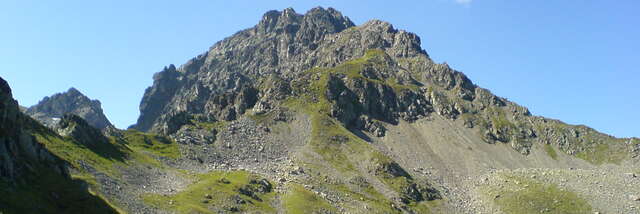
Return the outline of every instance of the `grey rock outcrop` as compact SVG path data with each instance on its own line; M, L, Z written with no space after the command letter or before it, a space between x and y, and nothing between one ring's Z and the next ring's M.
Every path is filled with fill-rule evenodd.
M384 50L394 57L426 56L426 52L419 48L420 39L414 34L396 30L388 23L376 20L357 27L346 17L334 9L315 8L303 15L295 13L292 8L281 11L268 11L258 25L240 32L215 44L208 52L200 55L178 68L170 66L154 76L154 84L146 90L140 106L141 115L134 128L141 130L169 134L176 131L185 120L183 112L187 112L191 119L214 121L232 120L254 107L258 103L258 110L265 108L271 98L264 97L272 95L259 85L265 77L275 76L285 82L299 77L305 71L315 67L332 67L351 59L363 56L366 50L377 48Z
M54 128L60 120L65 114L75 114L87 121L93 127L103 130L109 127L113 127L103 112L100 101L96 100L91 100L75 88L70 88L69 90L63 93L58 93L51 96L43 98L39 103L27 109L26 113L48 127Z
M100 130L90 125L83 119L79 116L72 114L65 114L56 126L56 131L62 136L70 137L74 139L85 146L90 147L102 144L108 144L109 140L104 136Z

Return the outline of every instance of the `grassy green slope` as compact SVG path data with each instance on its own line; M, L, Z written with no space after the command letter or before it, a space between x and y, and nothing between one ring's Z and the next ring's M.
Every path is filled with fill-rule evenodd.
M235 171L227 172L217 171L212 173L194 175L196 182L177 194L171 195L150 194L143 196L143 200L147 203L158 208L175 211L179 213L213 213L228 212L263 213L275 213L276 209L272 206L276 193L271 189L267 189L261 182L271 182L257 175L244 171Z
M408 85L400 85L395 83L365 78L360 72L367 66L381 66L381 60L384 56L384 52L377 50L369 50L364 57L347 62L334 68L318 68L308 71L308 79L315 80L308 83L300 83L298 89L301 96L287 100L285 105L293 109L309 115L312 121L312 134L308 147L323 158L324 163L341 173L341 177L347 178L361 176L362 166L373 167L393 162L392 160L346 128L338 121L328 116L332 103L326 98L325 93L328 87L329 75L343 74L348 78L356 78L392 87L395 91L406 90L416 90L418 86ZM390 206L391 202L374 188L370 186L366 188L356 188L352 185L327 185L320 182L319 185L324 185L334 191L340 192L378 211L390 213L399 212ZM409 185L414 183L413 179L407 176L394 176L383 173L371 175L379 180L391 190L396 192L402 196ZM413 201L409 201L408 208L418 212L425 213L434 203L429 203ZM316 164L316 170L323 171L332 169L323 169L323 164ZM362 209L362 207L354 207L354 209Z
M28 165L32 166L28 173L22 176L20 182L13 184L0 180L0 194L12 197L0 197L0 209L5 213L111 213L122 212L99 196L94 194L92 190L98 189L98 184L93 174L83 166L87 165L99 172L116 179L120 177L120 168L136 165L145 165L155 167L167 167L157 158L165 158L174 159L180 156L176 143L164 137L131 130L124 131L121 137L109 137L108 143L102 144L92 144L88 146L77 142L72 138L60 136L49 129L34 122L28 129L36 142L41 144L54 155L62 159L69 166L74 169L71 175L73 179L66 178L45 167L41 167L36 163L32 163L28 160L22 160Z
M510 175L499 175L501 179L499 184L488 185L488 186L481 188L486 197L491 199L502 211L508 214L551 213L581 214L593 213L591 207L586 201L570 191L564 190L557 186L552 184L544 184L527 178Z
M43 162L37 162L26 156L19 156L17 161L27 167L19 178L11 182L6 180L0 179L0 213L118 213L119 211L102 198L92 193L89 188L91 181L89 183L81 179L74 179L64 176L50 167L44 165ZM54 146L61 152L51 152L56 156L64 159L65 155L71 154L71 151L67 151L67 142L62 138L56 135L50 130L46 128L34 121L29 121L26 130L31 133L36 141L46 144L55 144L50 146ZM91 152L83 150L83 154L90 154ZM61 160L59 164L65 164L66 160Z

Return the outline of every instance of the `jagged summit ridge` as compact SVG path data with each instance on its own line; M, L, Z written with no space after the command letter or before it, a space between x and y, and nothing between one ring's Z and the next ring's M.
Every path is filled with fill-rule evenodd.
M297 78L303 72L315 67L332 67L351 59L363 56L368 49L382 49L394 58L422 57L424 62L433 64L426 53L420 46L420 38L414 34L394 29L391 24L376 20L370 21L360 26L356 26L345 16L333 9L314 8L302 16L291 9L267 12L256 26L239 32L217 43L207 53L202 54L179 67L169 66L154 76L154 84L146 90L140 106L141 114L135 127L140 130L168 133L177 130L179 121L184 120L182 112L199 115L206 120L232 120L253 106L259 98L256 87L264 77L273 75L285 80Z
M332 8L325 9L320 7L317 7L312 9L305 14L304 15L296 13L293 8L288 8L282 11L272 10L265 13L259 23L254 29L254 33L281 33L296 34L301 29L306 30L299 35L302 36L311 36L310 41L313 41L315 36L320 36L327 34L336 33L355 25L348 17L344 16L338 11ZM309 32L311 31L316 31L313 33Z
M44 98L37 104L27 109L25 113L49 127L54 127L65 114L74 114L79 116L87 121L92 126L99 129L103 129L113 126L106 117L103 112L100 101L96 100L92 100L75 88L72 87L63 93L59 93Z

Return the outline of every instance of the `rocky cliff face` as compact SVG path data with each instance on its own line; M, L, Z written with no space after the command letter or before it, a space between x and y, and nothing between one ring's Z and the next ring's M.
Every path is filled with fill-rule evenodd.
M62 138L53 131L21 112L20 108L12 96L10 87L4 79L0 78L0 194L4 196L0 198L0 212L9 213L80 213L84 212L97 213L117 213L104 200L90 193L87 189L86 183L72 179L69 168L68 160L62 158L50 150L51 146L55 147L60 145L46 145L41 141L61 142Z
M153 86L147 89L140 106L141 114L135 129L165 133L173 133L181 125L188 122L185 113L198 120L219 121L233 120L257 104L268 109L271 93L286 92L286 87L262 90L260 86L269 76L287 81L297 78L302 72L315 67L332 67L346 61L363 55L366 50L377 48L385 50L395 57L410 57L427 54L419 48L420 40L416 35L393 29L390 24L378 21L369 22L357 28L349 19L333 9L314 8L302 16L291 9L267 12L258 25L240 32L215 44L209 51L191 60L179 68L171 65L155 75Z
M12 97L11 90L8 84L4 79L0 78L0 160L0 177L13 180L28 171L33 169L36 165L42 164L55 170L60 174L64 176L68 176L68 172L62 160L54 156L42 145L37 142L31 134L32 130L45 128L29 117L20 112L18 104Z
M79 116L85 120L91 125L99 129L103 129L113 126L106 117L103 112L100 101L96 100L91 100L75 88L70 88L67 92L55 94L49 97L45 97L37 104L27 109L26 113L46 126L53 128L65 114L74 114Z

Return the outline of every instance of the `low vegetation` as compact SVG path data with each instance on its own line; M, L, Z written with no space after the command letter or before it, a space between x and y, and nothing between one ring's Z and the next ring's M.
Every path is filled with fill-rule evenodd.
M235 171L225 172L217 171L205 174L193 175L196 182L185 189L175 194L169 195L152 194L144 195L143 199L146 203L158 208L170 210L180 213L215 213L228 212L261 213L274 213L277 211L272 207L272 203L275 197L275 193L271 182L256 175L245 171Z
M362 58L356 59L330 69L322 68L314 68L308 72L310 82L302 83L293 89L300 91L301 96L287 100L285 105L295 110L301 111L311 116L312 125L311 140L309 144L313 151L322 157L324 161L344 175L358 176L359 168L381 164L392 161L390 159L346 128L337 120L329 116L332 103L327 99L325 94L328 89L329 75L342 74L349 78L357 78L389 86L395 90L418 89L415 85L408 86L390 83L365 77L360 73L366 64L378 60L384 53L378 50L371 50ZM390 214L398 211L391 208L391 202L387 200L371 186L358 190L345 185L337 185L341 188L331 188L335 191L343 193L380 211L387 210ZM408 175L396 176L381 175L376 177L391 189L402 195L414 182ZM427 203L407 200L408 208L421 213L425 213L433 203Z
M583 126L573 126L557 121L550 120L549 122L542 124L538 124L536 128L538 133L543 133L539 137L552 143L560 144L559 149L567 154L570 151L576 151L574 155L579 158L587 161L595 165L599 165L607 163L612 164L619 164L630 156L624 139L619 139L599 133L589 127ZM548 137L555 136L562 139L562 143Z
M100 197L92 194L86 187L86 183L82 180L66 178L50 169L42 167L37 167L31 172L26 173L18 183L9 183L0 179L0 209L8 213L118 213L118 211Z
M548 144L544 144L544 149L545 151L552 159L557 160L558 156L558 155L552 145Z
M123 151L128 150L122 145L114 143L115 142L112 138L109 145L100 145L95 148L91 149L82 144L74 142L74 140L66 137L62 137L52 132L39 132L34 134L35 140L44 145L49 151L67 161L76 169L83 169L82 164L87 164L104 173L112 176L116 176L120 174L115 168L116 165L124 165L126 155Z
M553 184L546 184L530 179L513 175L501 174L495 183L489 186L483 188L484 193L487 198L492 201L504 212L508 214L558 213L573 214L578 214L591 213L592 208L586 201L571 191L564 190Z
M628 157L628 153L622 148L619 148L619 146L611 145L613 143L600 143L593 145L576 154L576 157L583 159L591 163L598 165L606 163L619 164Z
M108 138L108 142L88 146L77 142L72 138L60 136L50 131L40 131L33 133L35 140L42 144L51 152L69 162L73 167L82 171L86 166L90 166L99 171L113 177L119 177L120 173L116 166L127 167L129 162L135 162L140 164L144 164L156 167L164 166L158 161L156 157L160 157L172 159L176 159L180 157L180 153L177 144L168 138L132 130L128 130L123 132L122 138L112 136Z
M287 214L294 214L317 213L325 213L330 212L335 213L338 211L333 207L325 200L319 196L299 185L293 184L289 186L288 191L282 198L283 206Z
M146 152L158 156L172 159L176 159L180 157L180 152L177 144L170 139L166 137L160 136L154 134L146 133L134 130L127 130L123 132L123 139L128 147L135 151Z
M331 191L339 192L345 197L349 198L357 203L353 204L357 207L346 207L348 212L352 211L354 213L362 212L363 210L373 212L373 211L381 213L400 213L400 211L395 209L391 207L392 202L380 193L370 184L363 180L359 182L354 183L352 179L350 185L342 184L335 184L327 185ZM363 179L365 178L359 177Z

